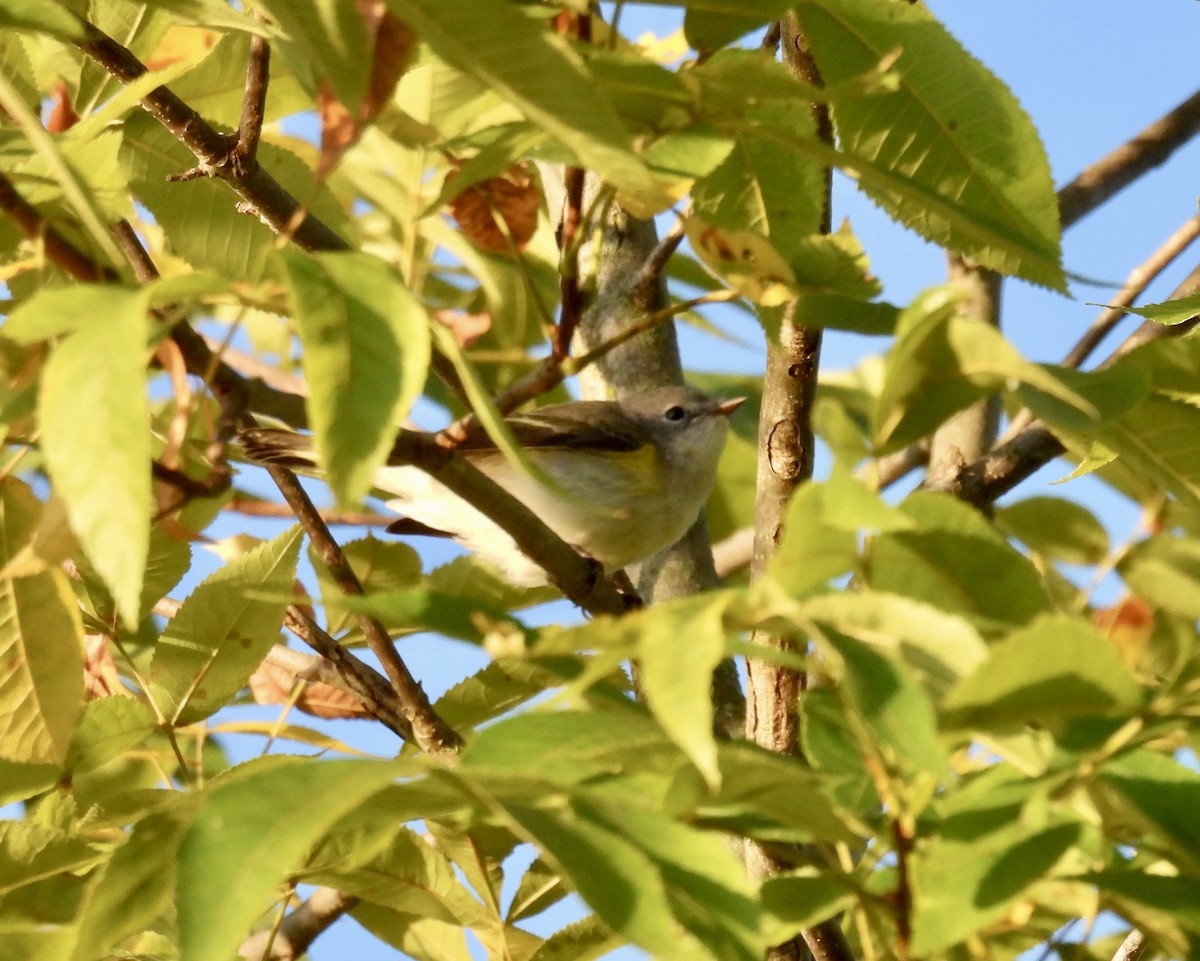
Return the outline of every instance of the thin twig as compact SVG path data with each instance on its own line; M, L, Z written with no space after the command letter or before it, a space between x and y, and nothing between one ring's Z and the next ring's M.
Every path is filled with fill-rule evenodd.
M245 168L238 153L236 141L217 130L196 111L164 86L159 86L140 100L141 105L196 156L199 170L204 176L215 176L226 182L279 234L288 237L303 249L310 251L347 250L349 245L326 225L310 213L276 180L255 163ZM149 72L144 64L126 48L105 34L93 24L84 21L84 38L75 43L82 51L123 84L129 85Z
M356 618L370 649L382 665L392 687L399 699L403 715L412 727L415 740L428 754L444 757L454 755L461 747L461 738L436 714L427 696L398 654L385 628L376 618L360 613ZM343 594L352 597L362 596L365 592L344 554L293 473L276 465L266 465L267 471L291 508L317 554Z
M909 955L909 947L911 940L911 926L913 906L913 895L910 876L910 858L914 843L911 831L902 822L901 816L892 819L894 847L896 857L897 883L893 904L896 922L899 958L906 959Z
M774 58L778 50L781 34L781 21L775 20L768 25L760 44L760 48Z
M670 258L678 248L686 235L681 221L676 221L672 228L664 235L645 262L634 285L634 298L645 310L649 310L654 298L657 294L664 270Z
M1084 362L1107 335L1128 314L1122 309L1133 305L1153 280L1157 278L1200 234L1200 215L1194 215L1186 221L1145 261L1130 272L1123 287L1110 301L1110 307L1098 316L1085 333L1062 360L1062 365L1077 368Z
M624 344L648 330L680 314L706 304L717 303L735 299L738 295L732 290L720 290L674 304L644 316L623 328L609 339L581 356L573 358L569 356L559 359L552 355L540 362L535 368L494 397L494 405L503 414L509 413L530 400L555 388L567 378L578 374ZM468 413L442 431L440 435L450 447L477 421L475 413Z
M256 35L251 37L244 96L236 143L235 155L246 170L249 164L257 164L256 155L264 121L267 92L269 82L270 48L268 41L263 37Z
M340 645L335 639L313 622L299 606L290 604L285 615L285 626L320 655L324 663L331 665L341 683L337 683L325 676L320 678L353 694L374 717L406 741L415 742L412 726L405 716L404 710L397 694L388 684L385 678Z
M560 287L561 301L559 321L553 332L552 345L552 357L561 360L569 356L571 341L582 314L582 294L579 275L579 245L578 236L582 220L582 209L585 171L578 167L568 167L565 176L566 207L561 225L560 242Z
M1060 219L1064 229L1074 224L1143 174L1165 162L1176 150L1200 131L1200 90L1122 145L1086 169L1058 191Z
M93 282L118 279L111 269L101 265L78 249L55 228L48 223L38 210L24 200L16 190L11 180L5 174L0 174L0 210L12 220L26 237L41 244L47 259L76 279L86 282Z
M273 502L235 495L221 506L223 511L261 518L291 519L293 515L286 506ZM396 520L395 516L366 511L342 511L322 508L318 510L325 523L330 526L385 527Z

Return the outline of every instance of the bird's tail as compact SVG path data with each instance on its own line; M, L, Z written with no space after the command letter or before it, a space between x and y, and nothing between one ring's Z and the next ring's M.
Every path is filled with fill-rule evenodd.
M311 470L317 465L310 437L293 431L271 428L252 428L241 432L239 441L249 460L265 464L273 464L295 470Z

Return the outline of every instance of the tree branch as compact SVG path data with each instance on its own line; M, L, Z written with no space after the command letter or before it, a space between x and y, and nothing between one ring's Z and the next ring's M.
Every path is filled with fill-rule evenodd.
M930 445L930 475L937 475L955 463L977 459L993 446L999 426L1000 416L999 394L978 401L944 421L934 433ZM1000 301L1002 278L998 273L980 266L957 254L949 254L949 279L964 287L967 293L962 312L965 317L996 329L1000 329Z
M1113 961L1140 961L1146 947L1146 939L1144 934L1136 928L1130 931L1113 957Z
M357 620L370 649L382 665L392 687L398 696L403 716L411 726L414 738L422 749L433 756L448 757L457 753L462 747L461 738L436 714L427 696L398 654L389 635L377 618L358 613ZM343 594L350 597L363 596L365 592L341 549L293 473L279 466L269 464L265 467L309 538L311 544Z
M797 488L812 477L815 438L812 423L817 384L822 330L796 324L794 301L786 307L777 342L768 344L760 419L754 545L750 576L761 578L779 543L788 503ZM800 672L771 663L747 657L748 690L745 732L748 739L778 753L795 755L798 751L798 709L805 678ZM768 953L768 961L800 961L810 955L816 961L852 961L853 956L836 919L803 931L802 937L774 947ZM794 14L788 14L779 21L784 62L796 78L814 86L821 86L821 76ZM787 866L761 844L746 842L744 849L748 872L759 878L781 873ZM832 144L832 122L827 105L814 103L810 106L819 139ZM832 175L825 171L820 230L828 234L831 226ZM782 637L755 635L753 641L766 647L787 649L791 641Z
M317 887L309 898L284 917L277 930L261 931L247 938L238 949L238 956L249 961L292 961L303 956L317 937L358 903L359 898L328 887Z
M1111 301L1111 306L1097 317L1089 328L1062 361L1062 365L1078 368L1116 325L1128 315L1123 309L1134 304L1151 282L1169 266L1200 234L1200 215L1193 215L1182 225L1145 261L1130 272L1124 286Z
M265 38L256 35L251 37L244 96L235 150L236 156L245 165L255 161L265 115L266 98L269 82L270 46Z
M986 507L1054 458L1065 452L1066 448L1041 420L1030 419L1025 426L983 457L942 478L927 478L926 488L950 493L977 507ZM1118 346L1101 366L1110 366L1137 347L1154 339L1181 336L1197 324L1198 317L1184 323L1168 326L1146 321ZM1172 293L1168 299L1180 299L1200 292L1200 265Z
M320 655L316 660L320 671L319 678L347 691L357 698L374 717L406 741L417 743L411 723L407 719L402 702L385 678L344 648L331 636L317 625L296 605L289 605L285 615L285 626ZM336 675L336 680L327 675Z
M199 174L222 179L279 234L288 237L304 250L327 251L350 249L344 240L310 213L273 178L260 167L253 156L244 156L239 148L240 136L231 137L218 131L193 109L164 86L159 86L141 99L140 104L197 157ZM83 21L85 34L75 45L123 84L130 84L146 74L148 69L127 49L109 37L93 24ZM258 71L261 55L252 54L250 71ZM253 114L252 104L245 112Z
M1175 151L1200 131L1200 90L1162 117L1152 123L1128 141L1086 169L1058 191L1060 217L1063 229L1074 224L1143 174L1165 162Z
M236 494L221 507L223 511L261 518L291 519L293 515L286 506L270 501ZM395 520L395 516L366 511L345 511L326 509L318 509L323 521L330 526L385 527Z

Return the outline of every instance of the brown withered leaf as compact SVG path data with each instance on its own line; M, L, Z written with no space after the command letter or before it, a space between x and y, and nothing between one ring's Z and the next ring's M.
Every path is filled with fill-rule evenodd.
M335 166L345 152L359 139L365 126L375 118L390 99L395 86L406 69L417 36L406 24L388 11L381 0L356 0L356 5L366 27L370 46L371 68L367 89L361 102L356 108L342 103L336 98L328 81L323 81L318 91L317 103L321 124L321 140L317 176L324 176Z
M535 232L540 201L540 193L526 162L514 166L500 176L487 179L464 190L448 204L450 212L468 238L480 249L489 253L512 254L510 242L494 216L493 211L499 214L518 250L523 249ZM448 183L456 174L453 170L447 177Z
M1117 649L1128 667L1136 668L1147 648L1154 630L1154 616L1145 601L1135 595L1128 595L1110 607L1097 610L1092 615L1093 626L1103 633Z
M60 81L56 84L50 99L50 108L46 122L46 130L52 133L61 133L71 128L78 122L79 118L75 112L65 83Z
M319 681L307 681L297 698L294 705L301 711L324 719L369 717L367 710L352 696L326 683ZM286 703L290 700L292 689L296 681L295 675L283 668L264 660L249 678L249 687L256 703L265 705Z
M453 334L456 341L461 347L468 347L491 328L491 317L489 313L468 313L464 311L452 310L437 310L434 314L437 320L449 328Z

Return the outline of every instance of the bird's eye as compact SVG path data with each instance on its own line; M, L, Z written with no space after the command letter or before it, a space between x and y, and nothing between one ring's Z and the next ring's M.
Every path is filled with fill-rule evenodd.
M664 413L664 418L669 421L676 422L683 420L686 416L686 412L683 407L676 405L667 409Z

